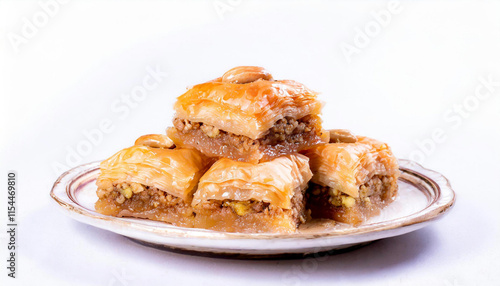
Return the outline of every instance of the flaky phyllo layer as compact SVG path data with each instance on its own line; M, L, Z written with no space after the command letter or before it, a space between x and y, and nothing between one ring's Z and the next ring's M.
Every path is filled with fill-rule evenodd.
M189 120L193 122L201 122L233 134L246 136L252 139L260 138L280 119L287 117L299 119L308 115L319 115L322 105L317 99L317 94L299 83L292 81L274 81L258 80L250 83L239 84L217 81L196 85L178 98L174 106L177 118Z
M214 230L236 232L293 232L299 223L305 221L305 191L312 174L309 168L308 158L300 154L284 156L271 161L255 164L223 159L217 161L206 171L213 162L193 149L168 149L176 147L170 142L165 143L160 140L163 136L155 135L156 137L139 140L140 144L124 149L101 163L101 173L97 180L99 200L95 204L96 210L101 213L107 215L143 218L167 222L178 226L206 228Z
M209 162L207 158L197 151L192 149L174 149L156 148L148 146L136 145L131 147L123 149L108 159L102 162L100 166L101 173L97 181L97 187L109 185L109 182L118 183L136 183L162 190L187 202L190 202L194 191L199 179L205 170Z
M173 127L167 128L167 135L146 135L139 138L134 145L120 151L101 163L97 194L99 198L95 205L97 211L105 215L143 218L171 223L178 226L203 228L218 231L241 232L293 232L308 218L325 218L357 225L376 214L396 197L399 172L397 161L387 144L366 137L356 136L347 130L323 130L320 114L322 107L316 93L298 82L287 80L275 80L264 68L243 66L229 70L220 78L193 86L176 99Z
M325 134L322 128L322 121L319 115L323 104L317 99L317 93L294 81L288 80L273 80L270 74L261 68L255 67L238 67L225 73L223 77L212 81L194 86L178 98L174 106L176 112L173 128L168 129L168 134L178 145L194 148L208 156L255 163L262 161L268 161L283 155L292 154L309 147L326 142Z
M310 158L311 169L314 174L312 181L317 184L330 187L355 198L359 197L359 187L367 182L375 175L388 176L392 176L399 173L399 167L396 159L388 145L379 141L365 137L357 136L357 143L333 143L317 146L307 150L303 153Z
M212 166L200 180L197 192L195 193L193 201L193 206L212 200L222 201L226 200L237 201L262 201L284 209L290 209L292 206L292 198L296 192L305 189L309 180L312 176L309 166L307 157L299 154L280 157L268 162L256 164L235 161L227 159L220 159Z

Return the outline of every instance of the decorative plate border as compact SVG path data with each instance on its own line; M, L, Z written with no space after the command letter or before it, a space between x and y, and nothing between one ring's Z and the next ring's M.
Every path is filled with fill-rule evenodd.
M212 231L201 229L177 227L165 223L160 227L151 224L146 220L136 220L102 215L79 204L75 198L73 184L89 184L97 175L99 162L93 162L76 167L64 173L56 180L50 193L53 200L73 218L79 221L104 229L114 228L114 232L136 239L136 231L140 232L144 242L196 250L198 246L187 247L181 244L157 242L168 238L173 241L180 238L229 241L233 240L258 241L263 240L271 242L297 240L322 240L321 247L327 247L329 239L332 245L359 243L391 236L382 233L391 230L400 229L396 235L403 234L422 227L426 224L443 216L453 205L455 201L455 194L448 180L442 175L434 171L425 168L414 161L399 159L402 175L401 179L417 186L427 197L429 201L428 205L420 211L410 215L391 220L368 224L353 228L341 229L325 233L262 234L229 233ZM222 249L230 251L239 252L243 249L255 249L256 245L234 248L236 244L226 245L224 243L214 249ZM338 239L334 244L331 239Z

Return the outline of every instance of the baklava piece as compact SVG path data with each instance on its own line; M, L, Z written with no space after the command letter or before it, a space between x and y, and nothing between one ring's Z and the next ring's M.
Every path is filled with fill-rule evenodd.
M309 166L307 157L297 154L280 157L270 161L256 164L245 162L239 162L224 158L216 162L205 174L200 180L198 189L194 195L193 204L196 213L195 222L195 227L219 231L251 233L273 232L290 233L296 231L298 225L305 220L305 192L308 182L312 176Z
M97 194L99 198L95 205L96 211L102 214L120 217L135 217L167 222L177 226L193 227L194 213L191 205L192 197L199 179L209 166L211 160L194 149L172 149L175 147L172 141L165 135L146 135L138 139L133 146L122 150L100 164L101 172L97 180Z
M381 209L393 201L398 191L397 181L400 173L397 161L387 144L366 137L354 136L345 130L333 130L331 134L331 143L311 148L303 152L310 160L311 169L314 174L308 192L307 208L311 210L311 217L316 218L326 218L354 225L358 225L370 218L380 213Z
M167 130L168 134L177 145L195 148L210 157L221 157L228 158L238 161L256 163L260 161L268 161L280 156L294 153L322 142L327 142L327 134L323 131L319 115L322 105L317 98L317 94L299 83L289 80L273 80L272 76L265 70L259 67L243 67L234 68L225 73L222 77L209 82L194 86L178 98L174 106L176 114L173 122L175 126Z

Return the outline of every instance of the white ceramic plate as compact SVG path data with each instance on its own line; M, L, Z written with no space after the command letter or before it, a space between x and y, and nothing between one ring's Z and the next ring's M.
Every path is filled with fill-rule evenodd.
M79 166L61 175L55 183L51 192L51 196L67 215L81 222L123 235L143 244L168 249L206 255L220 255L234 257L260 258L267 257L301 256L321 252L332 252L360 246L379 239L401 235L424 227L447 212L455 202L455 195L447 179L439 173L426 169L414 162L406 160L399 160L402 173L399 182L399 195L395 201L382 211L380 215L357 227L325 220L311 222L301 226L297 233L289 234L253 234L227 233L198 229L177 227L165 223L139 219L110 217L97 213L94 208L94 204L97 200L95 181L99 171L99 161Z

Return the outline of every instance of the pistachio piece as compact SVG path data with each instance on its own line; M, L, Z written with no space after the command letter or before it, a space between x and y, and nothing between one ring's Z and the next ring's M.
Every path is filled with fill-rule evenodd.
M329 199L329 203L333 205L338 207L342 206L341 198L337 197L330 197Z
M260 79L265 80L273 80L272 75L268 71L261 67L251 66L240 66L229 70L222 77L222 82L234 83L239 84L243 84L252 82L256 81Z
M135 145L141 145L150 147L155 148L160 148L171 149L175 147L174 143L168 136L160 134L147 134L149 135L144 135L140 137L135 141Z
M132 197L133 193L131 189L132 188L127 188L125 189L120 189L120 193L127 199L130 199Z
M347 196L342 196L342 204L348 208L350 208L354 206L355 204L355 199L353 197Z
M339 192L339 190L337 189L331 188L330 187L328 191L330 196L334 197L338 196Z
M348 130L344 129L334 129L329 131L330 135L330 138L329 142L332 143L355 143L357 142L357 138L353 133Z
M223 203L224 206L231 207L236 214L240 216L242 216L249 212L250 211L250 207L248 203L244 202L235 202L227 201Z

